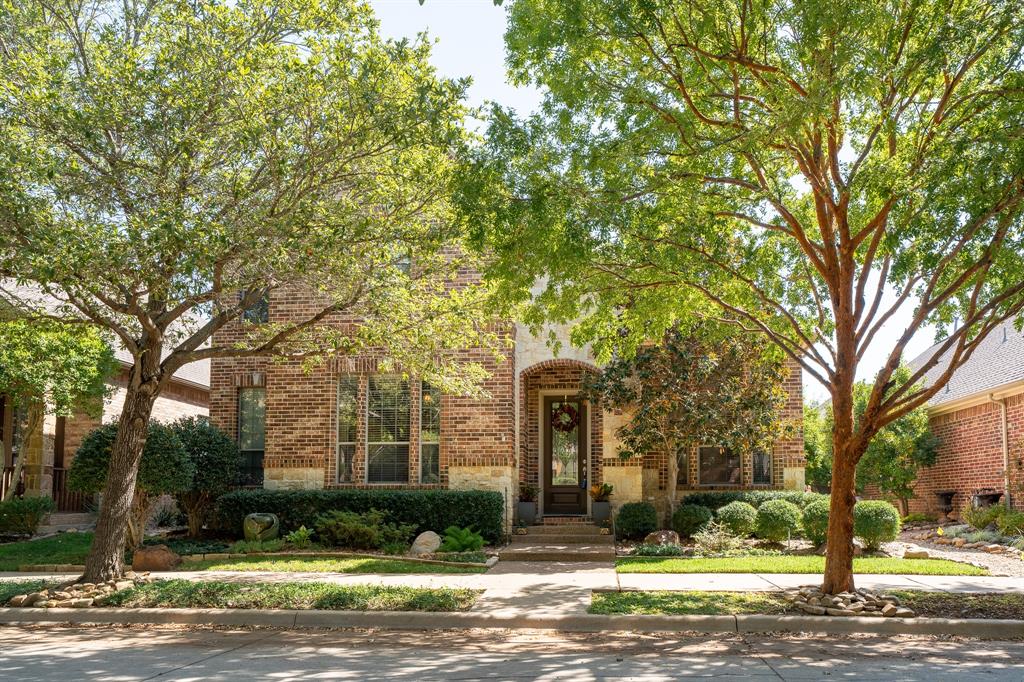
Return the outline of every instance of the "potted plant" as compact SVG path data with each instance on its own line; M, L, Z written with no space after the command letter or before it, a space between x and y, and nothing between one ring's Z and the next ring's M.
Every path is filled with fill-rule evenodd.
M609 498L613 491L613 486L607 483L602 483L591 486L589 490L590 497L592 498L592 516L595 523L599 525L609 520L611 512Z
M521 483L519 489L519 500L517 506L517 515L521 524L526 525L531 525L535 523L537 514L537 503L538 487L532 484L526 483Z

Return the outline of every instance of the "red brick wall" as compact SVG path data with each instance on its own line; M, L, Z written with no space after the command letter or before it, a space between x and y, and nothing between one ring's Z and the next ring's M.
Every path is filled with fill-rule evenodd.
M971 496L979 490L990 489L1002 492L1004 488L1000 406L992 403L984 403L952 412L933 416L930 421L932 431L940 440L935 466L920 469L915 486L915 496L910 503L911 512L933 512L937 510L936 491L956 491L953 506L954 515L969 502ZM1024 508L1024 414L1024 393L1007 398L1008 438L1011 480L1011 494L1016 508Z

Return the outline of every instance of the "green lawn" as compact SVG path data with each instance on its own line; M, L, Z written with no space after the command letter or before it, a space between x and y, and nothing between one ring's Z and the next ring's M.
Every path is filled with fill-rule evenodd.
M617 560L617 571L621 573L803 573L809 574L822 573L824 569L824 557L818 556L750 556L723 558L626 558ZM989 575L988 570L967 564L939 559L903 559L884 557L859 557L854 559L854 572L862 574L958 575L963 576L976 576Z
M20 565L61 564L83 564L93 538L92 533L79 532L77 533L64 533L41 539L23 541L0 545L0 571L17 571Z
M185 580L161 580L111 595L106 605L129 607L156 608L309 609L379 611L465 611L471 607L481 591L466 589L436 588L415 588L396 586L362 585L341 585L314 582L256 583L216 582L192 582Z
M723 615L746 614L780 614L786 611L787 603L778 593L758 592L707 592L628 591L624 592L593 592L589 613L595 614L660 615Z
M297 558L250 557L235 558L182 563L179 570L242 571L304 572L369 573L394 574L461 574L482 573L487 571L485 566L473 567L417 562L386 558Z
M0 606L4 606L11 598L15 596L37 591L54 586L56 583L40 580L5 580L0 582Z

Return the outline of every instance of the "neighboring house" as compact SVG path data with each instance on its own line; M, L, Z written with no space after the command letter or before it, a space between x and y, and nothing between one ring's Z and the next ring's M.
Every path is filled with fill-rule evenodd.
M24 494L53 496L60 511L82 511L87 501L85 496L66 490L66 472L83 438L101 423L109 423L118 420L123 402L132 357L125 351L118 349L115 353L120 365L118 373L108 381L110 393L104 401L102 416L94 417L81 413L65 418L47 414L42 421L42 429L26 435L22 426L27 420L23 411L13 409L9 400L0 394L0 439L11 446L3 450L12 454L4 464L2 484L4 492L11 483L15 457L27 456L20 487ZM155 402L153 419L166 422L185 416L207 415L209 403L209 363L197 362L185 366L174 375Z
M947 386L928 402L931 430L941 440L935 465L920 469L915 487L915 496L910 505L912 511L951 511L956 514L968 503L985 504L996 502L1008 491L1014 507L1024 508L1024 384L1024 334L1018 332L1013 321L1008 321L987 336L964 365L956 371ZM910 367L919 367L937 352L934 346L913 360ZM933 380L948 364L948 357L927 373L925 381Z
M604 481L614 485L613 503L656 499L669 484L665 457L653 455L623 462L618 456L614 433L625 417L596 410L579 396L582 379L597 369L590 351L569 346L567 327L553 329L564 343L558 358L546 344L547 332L535 337L525 326L509 322L504 331L514 344L501 363L480 349L466 349L463 357L480 361L490 372L484 399L442 394L423 382L380 373L374 356L333 359L311 372L299 362L256 359L213 359L211 367L210 419L236 436L245 458L247 483L271 489L307 489L355 487L484 489L504 494L509 518L520 482L539 486L541 515L588 515L590 502L586 486ZM678 482L679 491L760 487L804 489L802 436L777 443L772 454L730 453L709 444L692 452ZM294 292L274 293L264 308L220 332L214 343L230 343L244 325L293 319L312 310L312 300ZM801 373L793 365L785 385L790 394L783 417L800 424L802 402Z

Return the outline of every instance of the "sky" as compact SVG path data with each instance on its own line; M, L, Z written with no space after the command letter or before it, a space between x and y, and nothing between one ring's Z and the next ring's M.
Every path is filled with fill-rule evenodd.
M431 59L441 75L449 77L470 77L469 104L478 106L490 101L515 108L521 115L534 111L540 104L542 93L533 87L517 88L508 83L504 55L505 8L494 4L489 0L426 0L422 6L417 0L369 0L379 20L382 35L394 38L413 38L425 31L435 43ZM885 360L886 355L903 331L914 307L909 301L879 333L861 365L858 378L869 380ZM905 359L910 360L934 344L934 329L925 329L917 334L907 347ZM818 402L828 397L827 390L805 372L804 377L804 398ZM888 291L882 305L895 299Z

